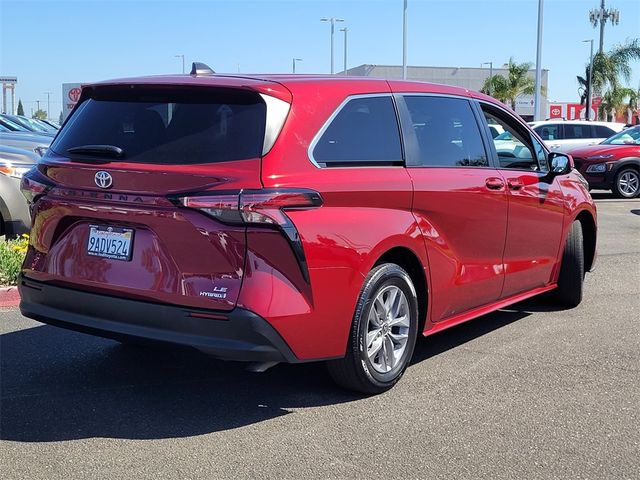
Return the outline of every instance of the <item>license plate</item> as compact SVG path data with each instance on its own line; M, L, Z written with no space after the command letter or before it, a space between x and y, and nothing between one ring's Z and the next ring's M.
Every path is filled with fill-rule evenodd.
M87 254L91 256L96 256L110 259L127 261L131 260L132 246L133 244L134 230L130 228L108 226L90 225L87 247Z

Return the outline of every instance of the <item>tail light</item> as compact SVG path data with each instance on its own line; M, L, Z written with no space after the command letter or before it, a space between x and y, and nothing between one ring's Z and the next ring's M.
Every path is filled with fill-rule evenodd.
M33 167L22 176L20 187L21 192L29 204L32 204L38 197L47 193L53 186L37 169L37 167Z
M239 192L221 192L217 194L194 195L175 198L174 201L183 206L199 210L224 223L261 226L277 228L286 236L299 263L305 280L309 281L306 259L300 238L297 230L286 214L286 210L294 210L320 207L323 202L319 193L309 189L262 189L260 190L243 190Z

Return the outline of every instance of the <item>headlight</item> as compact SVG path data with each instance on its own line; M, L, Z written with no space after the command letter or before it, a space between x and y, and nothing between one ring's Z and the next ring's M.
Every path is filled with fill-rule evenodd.
M8 163L3 164L5 165L0 164L0 173L11 177L20 179L26 172L30 170L30 167L15 167Z
M600 155L596 155L588 157L586 158L589 160L609 159L615 156L613 155L615 154L598 154Z
M38 154L41 158L42 157L44 156L48 149L48 147L39 146L34 148L34 152Z
M606 170L606 164L604 163L600 163L598 164L594 164L589 166L586 170L587 173L604 173Z

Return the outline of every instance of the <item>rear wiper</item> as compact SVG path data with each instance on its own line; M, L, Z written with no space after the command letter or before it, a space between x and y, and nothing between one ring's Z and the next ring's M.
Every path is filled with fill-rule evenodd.
M101 145L97 144L95 145L85 145L74 147L67 149L67 152L71 154L85 154L95 156L99 156L117 158L121 158L124 154L124 150L119 147L111 145Z

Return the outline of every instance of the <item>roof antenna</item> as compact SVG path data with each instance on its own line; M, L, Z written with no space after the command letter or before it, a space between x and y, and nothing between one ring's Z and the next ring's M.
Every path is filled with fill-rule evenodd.
M211 75L216 73L207 65L203 63L199 62L193 62L192 64L192 68L190 74L191 75Z

